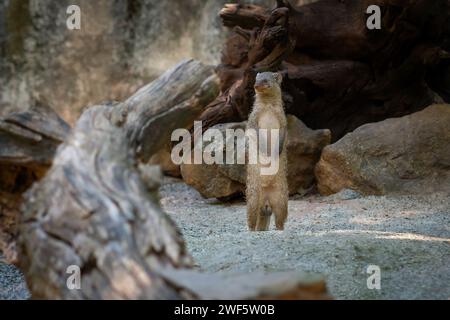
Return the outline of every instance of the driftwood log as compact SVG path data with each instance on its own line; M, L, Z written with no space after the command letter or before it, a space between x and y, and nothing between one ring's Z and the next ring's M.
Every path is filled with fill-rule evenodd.
M28 111L10 114L0 119L0 251L4 253L7 263L17 263L17 255L15 241L17 233L17 222L22 201L22 193L30 187L34 182L43 177L50 167L58 145L64 141L70 131L70 127L54 112L44 104L36 100L33 106Z
M192 60L180 64L124 102L93 106L84 112L67 140L59 148L51 168L43 179L27 192L22 212L18 238L20 263L33 297L56 299L158 299L225 298L327 298L325 285L322 280L296 272L267 275L258 274L233 278L203 274L192 270L191 258L187 252L182 236L174 224L161 209L158 200L159 171L143 162L159 149L159 141L166 139L174 128L188 126L193 119L180 119L180 115L192 114L189 109L201 110L217 94L211 74L212 69ZM74 265L81 269L81 290L70 290L67 285L67 268Z
M401 116L418 111L435 102L450 101L450 0L413 0L409 1L395 0L323 0L296 8L288 2L279 0L274 10L255 5L231 4L225 6L220 13L224 26L233 27L235 32L228 40L223 51L222 61L217 71L221 81L221 94L208 107L200 118L204 123L204 130L216 124L246 120L253 101L253 86L257 71L281 71L284 77L283 88L283 98L287 112L295 115L313 129L327 128L331 130L334 141L363 124ZM381 9L381 29L370 30L365 26L370 14L365 13L370 5L378 5Z

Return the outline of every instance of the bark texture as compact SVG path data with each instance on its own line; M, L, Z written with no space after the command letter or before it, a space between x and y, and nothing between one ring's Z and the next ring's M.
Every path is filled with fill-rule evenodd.
M446 0L429 1L425 0L400 1L396 0L353 0L349 1L323 0L298 7L286 1L277 1L277 7L273 10L255 5L226 5L220 14L224 25L234 28L234 35L229 38L224 48L221 64L217 69L221 82L221 93L200 117L205 123L204 129L219 123L233 122L246 120L253 101L253 86L256 73L260 71L280 71L284 74L283 89L284 101L287 112L296 115L309 127L314 129L327 128L331 130L334 142L363 124L406 115L421 110L434 102L449 101L450 2ZM366 13L369 5L378 5L381 9L381 30L369 30L365 24L370 15Z
M0 118L0 249L5 255L7 261L11 263L17 263L17 254L16 250L17 222L22 201L22 193L36 181L45 175L51 164L57 148L69 133L70 127L55 113L43 103L36 100L33 105L28 111L12 113Z

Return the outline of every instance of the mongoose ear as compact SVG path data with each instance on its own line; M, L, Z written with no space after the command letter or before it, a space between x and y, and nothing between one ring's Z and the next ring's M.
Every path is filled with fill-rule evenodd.
M279 72L277 72L275 77L276 77L277 82L281 85L283 78L282 74Z

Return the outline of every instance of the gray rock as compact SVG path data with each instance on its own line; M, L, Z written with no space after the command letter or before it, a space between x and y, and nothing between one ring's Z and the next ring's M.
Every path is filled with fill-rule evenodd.
M330 201L348 200L352 200L361 198L362 196L360 193L350 189L344 189L339 192L335 194L328 197Z
M242 193L245 188L246 172L245 165L207 164L202 160L202 164L182 164L180 167L181 174L185 182L195 188L206 198L227 198ZM240 123L233 123L216 125L211 129L219 129L224 138L227 129L245 129L245 122ZM203 151L209 145L218 145L219 141L214 140L211 143L203 141ZM223 160L226 161L225 150L223 152ZM209 152L204 152L210 156L213 155ZM195 146L199 147L200 141Z
M304 190L308 190L314 183L314 170L315 166L319 160L322 149L331 142L331 134L329 130L312 130L306 127L299 119L294 116L288 116L288 142L287 146L288 154L288 181L290 194L302 193ZM198 190L205 198L225 198L240 194L245 191L246 175L246 166L242 164L185 164L181 165L181 173L185 182ZM227 129L240 129L245 130L246 122L216 125L212 129L219 129L224 138ZM243 139L235 139L234 154L233 158L236 159L237 143L244 144ZM211 143L207 142L203 142L204 149ZM223 159L226 160L226 149L223 152ZM217 144L214 140L210 145Z
M336 143L325 148L316 169L319 191L326 195L336 193L346 188L351 189L363 194L431 194L437 192L450 192L450 105L433 105L422 111L400 118L395 118L376 123L365 125L348 134Z

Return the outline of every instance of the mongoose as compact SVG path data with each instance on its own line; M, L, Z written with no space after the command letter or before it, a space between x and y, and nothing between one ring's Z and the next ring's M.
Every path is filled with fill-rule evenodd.
M246 193L248 226L251 231L264 231L268 230L272 214L275 214L275 225L278 230L283 230L288 213L287 157L286 145L287 141L287 123L282 101L281 88L282 76L278 73L265 72L257 74L255 84L255 102L247 124L247 130L252 129L257 131L260 129L266 129L268 134L262 136L258 134L258 144L265 136L268 141L264 141L270 146L270 129L279 129L279 159L278 170L275 174L269 175L262 175L260 169L265 165L258 160L257 164L247 163L247 182Z

